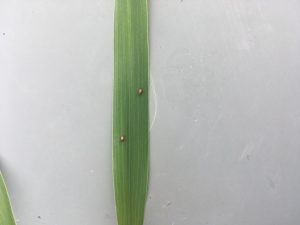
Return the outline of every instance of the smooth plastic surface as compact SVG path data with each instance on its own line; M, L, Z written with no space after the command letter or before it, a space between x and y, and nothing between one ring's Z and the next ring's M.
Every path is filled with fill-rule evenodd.
M145 225L282 225L298 225L300 220L300 163L300 103L300 62L300 1L284 0L263 1L259 0L150 0L150 41L152 88L151 171L149 195L145 218ZM113 61L113 0L62 0L42 1L0 0L0 152L1 168L7 182L18 225L116 225L114 207L111 167L111 116Z

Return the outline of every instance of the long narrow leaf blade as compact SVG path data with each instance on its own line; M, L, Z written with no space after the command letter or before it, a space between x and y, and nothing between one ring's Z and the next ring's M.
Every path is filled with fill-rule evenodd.
M15 221L13 215L9 199L6 187L1 173L0 171L0 225L15 225Z
M118 225L143 225L145 205L147 196L149 165L148 160L149 131L148 88L148 11L147 0L115 0L114 70L114 86L113 109L113 169L116 209Z

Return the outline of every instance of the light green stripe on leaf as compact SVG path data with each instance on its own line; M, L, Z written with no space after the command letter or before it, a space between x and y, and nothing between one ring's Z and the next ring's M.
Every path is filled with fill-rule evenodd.
M9 199L6 187L1 172L0 173L0 225L15 225L15 221L13 215Z
M148 149L149 147L149 124L148 95L148 11L147 0L115 0L114 49L114 74L113 107L113 168L115 200L118 225L143 225L145 205L147 196L149 165Z

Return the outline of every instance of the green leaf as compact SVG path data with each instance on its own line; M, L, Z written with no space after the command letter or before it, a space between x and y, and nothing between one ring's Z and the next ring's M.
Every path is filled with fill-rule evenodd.
M113 102L113 132L112 136L113 152L113 172L114 180L115 200L118 225L143 225L144 213L148 187L149 161L149 129L148 82L149 79L148 74L148 11L147 0L115 0L114 56L114 91Z
M0 225L15 225L15 221L13 215L10 203L9 198L5 184L1 172L0 173Z

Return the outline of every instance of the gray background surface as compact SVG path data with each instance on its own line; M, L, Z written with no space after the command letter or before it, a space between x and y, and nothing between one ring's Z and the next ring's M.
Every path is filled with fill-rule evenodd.
M151 108L152 121L151 136L151 175L149 199L147 205L145 225L299 225L300 221L300 87L300 1L293 0L149 0L150 16L151 74L152 79ZM7 182L16 216L19 225L115 225L111 164L111 107L113 54L113 0L0 0L0 165Z

